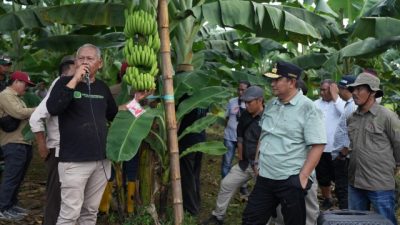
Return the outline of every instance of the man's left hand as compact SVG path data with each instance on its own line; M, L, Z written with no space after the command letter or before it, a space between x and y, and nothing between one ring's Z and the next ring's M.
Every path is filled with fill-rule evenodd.
M306 188L308 181L308 176L306 176L301 173L300 172L299 177L301 186L303 189L307 189Z

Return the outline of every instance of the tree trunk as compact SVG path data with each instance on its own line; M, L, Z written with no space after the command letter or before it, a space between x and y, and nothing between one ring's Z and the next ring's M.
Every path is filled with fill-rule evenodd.
M143 142L140 149L139 162L139 172L138 176L139 182L139 192L141 204L145 206L151 205L153 196L152 197L153 189L154 172L155 164L154 157L154 153L150 148L148 144Z
M160 32L161 44L162 72L164 81L163 92L165 107L165 115L167 126L168 147L170 154L170 172L172 188L174 219L174 225L180 225L183 221L183 206L181 184L181 180L179 160L179 152L177 134L176 118L175 109L172 67L171 60L169 28L168 5L167 0L159 0L158 15Z

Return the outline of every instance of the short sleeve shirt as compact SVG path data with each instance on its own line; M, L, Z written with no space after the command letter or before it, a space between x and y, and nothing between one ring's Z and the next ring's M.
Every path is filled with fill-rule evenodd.
M306 159L311 145L316 144L326 144L327 140L323 116L322 113L313 102L299 91L295 97L286 104L284 104L275 98L268 102L265 108L260 124L262 128L260 139L260 156L259 160L260 170L259 172L260 176L276 180L283 180L291 176L299 173Z

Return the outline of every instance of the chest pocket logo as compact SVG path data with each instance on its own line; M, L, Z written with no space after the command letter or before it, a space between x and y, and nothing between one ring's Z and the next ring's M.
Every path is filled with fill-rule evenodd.
M78 99L82 98L82 96L81 92L78 91L74 91L73 96L74 98Z

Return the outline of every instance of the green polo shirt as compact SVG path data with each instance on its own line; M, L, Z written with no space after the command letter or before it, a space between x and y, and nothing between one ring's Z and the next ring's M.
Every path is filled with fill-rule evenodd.
M292 175L299 174L307 157L311 145L316 144L326 144L327 139L325 129L323 114L310 99L305 97L300 90L288 103L284 104L275 98L268 102L265 108L260 124L262 130L260 138L260 155L259 162L260 170L259 172L260 176L276 180L283 180Z

